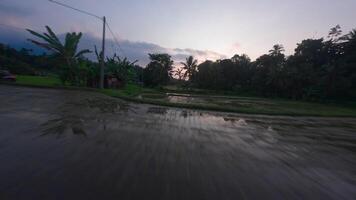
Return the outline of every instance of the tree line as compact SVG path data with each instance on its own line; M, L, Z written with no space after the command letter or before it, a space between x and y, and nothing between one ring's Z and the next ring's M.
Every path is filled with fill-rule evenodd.
M95 46L96 61L90 60L83 55L92 52L87 49L79 50L78 47L82 34L74 32L66 34L63 43L59 38L52 30L50 27L46 26L46 32L40 33L27 29L36 39L29 38L28 41L50 52L39 55L32 54L32 50L26 49L17 50L6 45L0 43L0 68L6 69L16 74L29 75L53 75L58 77L64 85L94 87L98 87L100 76L100 69L99 62L101 58L101 52L98 52ZM137 61L131 62L126 58L120 58L115 54L111 57L105 57L105 77L108 81L108 77L115 78L123 85L131 81L135 81L139 79L137 71L138 72L142 71L140 67L136 65Z
M174 70L174 63L171 56L167 54L149 54L150 62L145 68L135 65L137 61L131 62L126 58L121 58L116 55L105 59L105 75L115 77L124 83L133 82L142 82L147 86L157 86L170 84L175 79L179 79L185 87L222 91L231 91L237 93L246 93L269 97L282 97L296 99L355 99L356 93L356 29L344 35L339 25L331 29L327 38L311 39L306 39L298 44L293 55L285 56L283 45L277 44L267 53L253 61L245 54L235 55L231 58L214 61L208 61L198 64L197 60L190 56L183 62L180 67ZM91 51L86 49L78 51L78 46L82 33L67 33L64 42L60 41L54 32L46 25L46 32L41 34L28 29L28 31L40 40L28 39L32 43L50 51L50 54L34 55L27 49L16 50L0 43L0 64L2 68L6 68L17 74L38 74L43 72L56 74L66 84L81 86L98 87L100 53L95 49L97 60L93 61L83 56Z
M185 63L181 63L183 67L171 73L172 63L169 55L160 56L160 61L156 60L157 56L150 56L152 61L145 70L147 80L146 83L151 85L166 84L168 77L173 74L180 79L188 79L188 87L193 87L212 90L232 91L238 93L247 93L269 97L282 97L296 99L316 100L339 99L346 99L355 98L356 94L356 30L353 30L347 34L343 35L339 25L331 29L327 38L313 39L307 39L298 44L293 55L289 56L285 56L283 46L279 44L275 45L268 53L258 57L254 62L246 55L236 55L229 59L225 59L214 61L206 61L198 65L196 60L192 57L188 57ZM159 73L166 78L150 78L154 76L160 77ZM161 72L165 70L165 74Z

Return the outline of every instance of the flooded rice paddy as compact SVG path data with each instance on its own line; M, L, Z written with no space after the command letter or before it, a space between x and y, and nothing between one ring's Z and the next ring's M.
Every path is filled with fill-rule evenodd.
M278 116L244 115L172 108L149 105L135 104L89 92L67 91L0 86L0 199L200 199L356 199L356 119L343 118L287 117Z
M145 100L149 102L156 102L158 103L178 105L195 108L230 111L240 113L249 113L254 114L254 113L278 115L309 116L350 116L356 116L355 113L356 104L350 102L343 104L339 104L331 103L325 104L313 102L297 101L282 99L271 99L252 97L226 96L206 95L179 94L175 93L166 93L144 92L137 97L137 98Z

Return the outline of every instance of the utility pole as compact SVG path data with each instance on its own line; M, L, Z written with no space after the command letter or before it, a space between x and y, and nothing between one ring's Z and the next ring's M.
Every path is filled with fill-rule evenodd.
M104 15L103 20L103 28L102 45L101 59L100 68L100 89L103 89L104 87L104 76L105 60L105 40L106 24L106 18Z
M106 18L105 16L102 18L96 15L91 13L71 6L54 0L48 0L49 2L65 7L87 15L91 16L100 20L103 21L103 33L102 44L102 48L100 62L100 84L99 82L100 89L103 89L104 87L104 77L105 59L105 41L106 23Z

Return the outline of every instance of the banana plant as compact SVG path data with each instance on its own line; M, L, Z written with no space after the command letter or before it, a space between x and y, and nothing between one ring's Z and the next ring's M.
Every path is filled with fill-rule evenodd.
M36 45L52 52L62 59L64 61L65 61L69 68L71 66L73 61L74 61L82 56L87 53L90 53L91 51L87 49L81 50L78 53L78 45L82 36L82 32L78 33L74 32L70 33L67 33L65 37L64 43L61 42L58 37L52 30L49 26L45 26L45 27L47 31L41 34L32 30L28 29L26 30L29 32L33 35L42 40L43 41L32 40L34 39L28 39L28 42L29 41Z
M36 45L52 52L55 57L59 58L59 62L61 66L61 70L60 77L64 85L67 80L72 84L77 85L79 84L78 80L80 79L78 72L77 74L78 63L78 59L82 57L84 54L92 52L90 50L86 49L78 51L78 45L82 36L82 32L78 33L74 32L66 34L65 39L63 44L56 34L52 30L49 26L45 26L47 32L42 33L42 34L29 29L27 29L28 32L35 36L40 40L29 39L27 40Z

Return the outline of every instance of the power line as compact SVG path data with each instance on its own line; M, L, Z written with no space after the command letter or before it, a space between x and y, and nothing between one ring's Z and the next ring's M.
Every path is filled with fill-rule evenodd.
M102 18L96 15L86 11L72 7L72 6L62 3L53 0L49 0L49 2L54 3L61 6L74 10L83 14L85 14L91 16L95 18L100 19L101 22L103 22L103 32L102 43L102 47L100 63L100 88L103 89L104 87L104 77L105 59L105 40L106 24L106 20L105 16Z
M103 19L103 18L96 15L92 13L79 9L73 7L54 0L47 0L51 2L62 6L68 8L82 13L96 18L102 21Z
M120 44L117 38L111 28L109 24L106 22L107 26L109 31L113 37L114 41L119 48L119 49L125 58L126 57L127 57Z
M76 11L93 17L101 20L102 22L103 20L103 18L96 15L92 13L79 9L63 3L53 0L48 0L48 1L59 5ZM122 48L117 38L111 28L107 22L104 23L107 25L108 29L113 37L114 41L118 47L120 52L126 57L125 53Z

